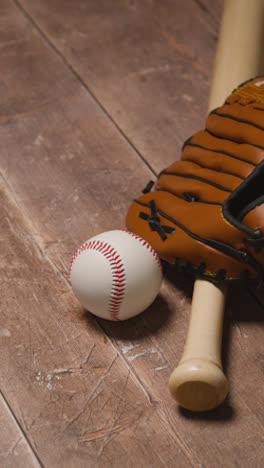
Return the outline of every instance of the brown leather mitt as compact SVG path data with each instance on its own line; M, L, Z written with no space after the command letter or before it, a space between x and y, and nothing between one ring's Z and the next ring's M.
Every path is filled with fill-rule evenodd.
M248 81L235 90L227 99L223 105L210 113L207 119L205 130L198 132L185 142L180 160L161 172L154 187L149 184L140 197L133 201L127 215L127 226L129 230L139 235L149 242L163 260L181 271L187 271L216 282L223 281L259 280L263 278L264 258L264 116L264 77Z

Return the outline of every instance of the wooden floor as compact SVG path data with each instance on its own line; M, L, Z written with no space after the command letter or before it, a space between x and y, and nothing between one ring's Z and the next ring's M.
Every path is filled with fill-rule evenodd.
M123 323L112 323L98 319L82 309L74 297L67 276L71 256L79 245L92 236L103 231L125 227L125 216L131 201L154 175L180 156L180 148L187 137L204 126L218 31L223 4L221 0L0 0L0 166L1 316L0 339L1 369L0 420L1 424L0 467L119 468L164 467L191 468L263 468L264 464L264 335L263 292L231 291L225 318L223 359L230 386L229 398L214 412L197 414L180 409L168 393L168 379L182 352L187 328L193 281L175 274L165 277L160 294L152 306L140 316Z

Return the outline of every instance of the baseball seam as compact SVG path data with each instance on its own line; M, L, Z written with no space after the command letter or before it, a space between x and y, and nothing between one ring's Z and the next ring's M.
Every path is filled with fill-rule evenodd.
M155 259L158 264L158 265L162 272L162 265L159 257L157 253L149 243L139 236L132 232L128 231L124 229L120 231L125 232L139 241L142 245L148 249Z
M119 311L124 298L126 283L126 278L125 267L120 256L110 243L98 240L86 241L75 253L72 258L69 269L69 279L71 282L71 275L72 267L76 259L83 251L90 250L95 250L102 254L109 262L112 272L112 288L108 305L108 310L111 320L115 321L119 320ZM161 270L162 270L160 259L154 249L143 239L130 231L129 231L119 230L126 233L137 240L152 254Z
M98 240L93 241L89 241L82 245L77 251L74 255L71 262L69 270L69 279L71 279L71 273L72 267L76 259L83 251L88 250L94 250L102 254L108 261L110 265L112 272L112 288L108 305L108 310L111 320L118 321L118 315L123 299L125 291L126 280L125 273L125 269L121 258L114 248L109 243Z

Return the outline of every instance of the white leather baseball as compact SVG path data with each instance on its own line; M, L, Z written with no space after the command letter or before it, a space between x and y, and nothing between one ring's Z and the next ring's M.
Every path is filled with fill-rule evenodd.
M158 255L148 243L136 234L123 230L113 230L95 236L83 244L74 255L70 266L69 273L73 291L80 303L89 311L102 318L112 320L124 320L134 316L145 310L154 300L159 291L162 279L162 268Z

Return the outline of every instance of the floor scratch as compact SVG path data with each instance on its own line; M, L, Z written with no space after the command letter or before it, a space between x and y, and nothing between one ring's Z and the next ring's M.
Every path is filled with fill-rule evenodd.
M86 358L83 363L84 366L87 364L94 349L96 345L94 344L93 344Z
M8 451L5 458L7 458L11 455L12 455L16 447L22 439L21 435L11 446Z
M119 398L112 425L109 431L109 434L99 451L98 453L98 457L100 457L108 444L114 439L110 436L114 433L114 428L119 420L122 414L125 407L125 405L124 401L120 412L118 413L121 403L123 399ZM128 374L122 389L121 394L121 398L125 392L128 382L130 374L130 370L128 370Z
M98 381L94 388L90 394L87 400L80 411L79 412L69 423L65 428L65 430L70 426L75 423L88 407L91 402L92 398L96 392L98 388L105 379L107 375L110 371L118 357L119 357L117 353L116 355L104 373Z

